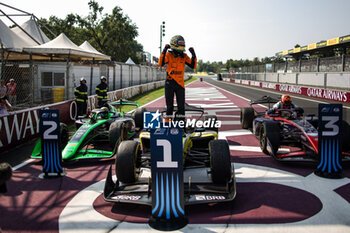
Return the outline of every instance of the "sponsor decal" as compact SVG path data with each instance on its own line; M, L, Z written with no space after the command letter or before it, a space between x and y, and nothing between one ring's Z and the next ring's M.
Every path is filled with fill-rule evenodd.
M260 86L260 82L256 81L250 81L250 85L253 86L261 87Z
M280 84L279 87L279 91L283 91L292 93L301 94L302 94L302 88L300 86L288 85L284 84Z
M226 198L224 196L214 195L195 195L195 200L198 201L210 201L221 200L225 200Z
M247 80L241 80L241 83L245 85L249 85L249 81Z
M117 200L125 200L132 201L136 201L141 199L141 196L135 195L120 195L112 197L112 199Z
M263 88L272 89L276 90L276 86L277 87L275 83L262 83L262 86Z
M343 91L328 90L315 88L308 88L307 91L307 96L311 97L315 97L324 99L333 100L341 102L346 102L348 101L347 92Z
M235 79L235 83L240 84L241 82L241 80L237 79Z

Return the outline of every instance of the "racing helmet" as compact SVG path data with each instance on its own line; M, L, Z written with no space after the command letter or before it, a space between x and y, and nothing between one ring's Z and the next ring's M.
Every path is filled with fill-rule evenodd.
M176 35L172 37L170 41L170 45L172 49L172 50L176 51L181 52L185 51L185 42L184 38L180 35Z
M281 102L285 105L290 106L292 102L292 100L290 96L286 94L284 95L282 95L281 100Z
M100 80L102 81L103 80L107 81L107 78L105 76L101 76Z
M101 118L108 119L108 116L109 112L107 107L102 107L100 110L101 114L100 112Z

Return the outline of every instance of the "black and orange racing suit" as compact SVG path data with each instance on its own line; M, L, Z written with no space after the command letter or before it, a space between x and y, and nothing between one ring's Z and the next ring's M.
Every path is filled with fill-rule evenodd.
M190 68L195 69L197 64L197 59L195 54L193 53L190 59L186 53L180 53L172 51L163 51L160 57L158 65L161 67L167 64L167 75L165 85L165 94L167 109L166 113L169 118L172 116L174 107L174 94L175 92L178 108L177 115L179 119L183 119L185 114L185 88L184 79L185 65L188 65Z

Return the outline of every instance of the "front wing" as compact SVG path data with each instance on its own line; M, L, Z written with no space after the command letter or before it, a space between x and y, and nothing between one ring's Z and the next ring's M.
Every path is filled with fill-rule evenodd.
M184 169L184 195L185 205L219 202L225 202L233 200L236 195L236 183L233 166L232 169L232 179L225 184L216 184L212 183L210 174L207 173L208 168ZM123 184L118 181L114 182L112 176L112 165L109 170L104 189L104 200L111 202L130 203L146 205L152 205L151 173L149 169L141 169L140 177L138 181L132 184Z

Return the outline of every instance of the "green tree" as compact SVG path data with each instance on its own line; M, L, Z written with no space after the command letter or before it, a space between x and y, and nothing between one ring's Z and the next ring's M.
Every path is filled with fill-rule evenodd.
M130 57L137 63L142 62L142 56L138 55L143 53L143 46L137 42L135 38L138 36L138 28L127 15L124 15L122 10L118 5L113 9L111 14L103 14L103 7L99 5L97 1L91 0L88 3L90 11L87 17L82 17L76 14L68 14L65 19L60 19L55 16L51 16L48 20L44 19L40 19L42 23L46 24L50 29L52 31L57 35L63 32L75 43L78 45L82 44L86 40L99 51L110 56L113 61L125 62Z

